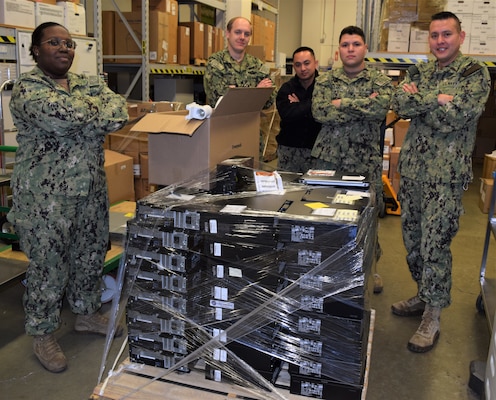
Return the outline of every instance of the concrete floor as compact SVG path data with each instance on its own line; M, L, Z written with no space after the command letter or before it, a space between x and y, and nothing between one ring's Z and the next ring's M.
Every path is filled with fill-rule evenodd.
M376 311L376 319L367 400L475 400L479 398L468 387L470 361L475 360L485 360L490 338L486 317L478 313L475 304L480 291L479 274L487 216L480 211L477 204L478 200L479 183L477 178L464 197L466 213L461 219L460 230L452 246L454 262L453 281L453 305L442 312L440 340L434 350L425 354L413 354L405 346L419 324L420 318L402 318L391 315L390 304L414 294L415 288L410 278L404 259L405 254L401 239L400 217L390 215L380 221L379 235L383 253L378 265L378 270L384 281L384 293L372 296L371 305ZM23 288L19 280L0 287L0 399L10 400L39 399L64 400L87 400L97 383L105 338L78 334L73 331L74 317L65 306L63 313L63 325L56 335L68 359L69 367L65 372L58 374L49 373L41 367L31 350L32 340L24 335L21 299ZM113 343L108 363L113 362L122 340ZM491 251L489 261L495 258L496 254Z

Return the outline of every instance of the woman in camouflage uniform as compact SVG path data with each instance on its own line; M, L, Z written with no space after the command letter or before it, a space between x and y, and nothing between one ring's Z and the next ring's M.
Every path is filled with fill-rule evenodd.
M48 22L37 27L32 34L31 54L37 64L32 71L22 74L15 83L10 104L11 115L18 130L17 137L18 147L12 179L13 205L8 217L20 239L20 244L30 263L26 273L26 289L23 300L25 312L25 331L34 338L34 352L44 367L53 372L63 371L67 366L66 359L54 336L54 331L59 327L62 301L65 294L73 312L77 314L75 330L106 334L108 322L98 311L101 306L101 275L108 243L108 201L103 144L105 135L122 127L128 119L125 99L111 91L100 77L89 77L68 72L73 62L76 46L67 29L59 24Z

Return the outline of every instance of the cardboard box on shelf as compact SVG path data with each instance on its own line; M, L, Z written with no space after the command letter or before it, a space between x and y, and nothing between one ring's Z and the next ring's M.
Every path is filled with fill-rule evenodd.
M109 203L112 204L122 201L135 201L133 169L133 161L131 157L109 150L105 150L105 162L104 166L106 174L108 187Z
M115 55L115 11L102 11L102 55ZM109 58L105 58L104 61L107 62L113 62L114 60Z
M173 0L149 0L149 10L154 11L170 12L171 2ZM142 7L143 1L141 0L132 0L131 9L131 11L137 11L141 12L142 11Z
M188 65L190 62L190 28L186 26L178 26L178 64L183 65Z
M86 36L86 15L84 6L71 2L62 1L58 1L56 6L62 7L64 14L64 25L68 30L72 34L82 35Z
M58 0L29 0L29 1L37 3L41 3L55 5L57 1Z
M190 27L190 59L205 59L204 50L204 40L205 35L204 32L205 28L205 24L198 22L182 22L178 25Z
M172 63L171 56L169 52L170 47L168 42L169 38L169 14L164 12L156 11L150 11L149 16L149 58L151 62L162 63ZM126 63L141 63L141 58L142 50L141 46L138 46L131 35L118 14L116 12L115 17L115 50L117 55L135 55L137 59L119 59L115 62ZM124 12L123 14L138 39L141 40L142 26L142 16L141 12Z
M484 213L488 213L489 211L492 194L493 187L494 183L493 179L491 179L481 178L480 187L479 206L480 210Z
M220 51L224 49L225 45L224 39L225 37L225 33L223 29L219 28L215 28L216 33L215 34L215 48L214 52Z
M35 19L35 11L33 2L25 0L0 0L0 24L19 27L31 28L35 28L36 24Z
M214 30L213 26L205 24L204 27L204 58L206 59L211 56L213 52L214 40Z
M265 62L266 58L265 59L266 54L265 47L262 45L248 45L246 48L246 53L254 56Z
M149 132L148 140L149 180L151 184L167 185L200 176L208 182L208 171L215 167L217 163L228 158L241 155L259 158L260 125L260 111L272 93L273 88L230 88L213 112L210 118L203 120L186 120L187 111L182 111L167 113L152 113L147 115L133 126L132 131Z

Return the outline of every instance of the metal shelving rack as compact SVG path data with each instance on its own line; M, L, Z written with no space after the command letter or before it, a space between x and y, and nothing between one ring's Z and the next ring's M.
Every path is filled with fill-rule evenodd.
M174 64L162 64L150 63L149 58L149 0L142 0L142 41L139 40L123 16L118 5L115 0L111 0L113 7L123 21L138 47L142 48L142 59L140 64L122 64L106 65L107 70L111 72L129 70L137 70L124 96L127 98L141 79L141 95L143 100L150 100L150 75L179 76L183 77L203 75L204 67L200 66L186 66ZM95 0L93 5L94 19L94 33L97 40L97 61L100 74L104 72L105 58L114 59L135 59L136 55L121 55L103 56L102 45L103 28L102 25L102 0ZM226 21L225 17L229 4L230 0L178 0L180 5L185 4L203 4L215 8L222 17L222 27L225 28ZM265 10L276 15L276 38L275 49L277 49L278 8L271 5L261 0L251 1L252 5L261 10Z

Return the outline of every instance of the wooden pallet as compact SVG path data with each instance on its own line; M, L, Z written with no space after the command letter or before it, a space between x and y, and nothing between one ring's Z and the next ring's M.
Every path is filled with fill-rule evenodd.
M119 366L119 370L112 374L106 381L95 388L89 400L189 400L193 399L210 400L221 400L232 399L255 400L281 399L290 400L306 400L310 398L292 394L286 388L277 388L277 394L268 395L254 392L237 385L224 382L216 382L205 379L201 366L188 373L181 374L173 373L167 374L166 370L141 364L132 363L128 359ZM368 377L375 319L375 311L372 309L368 344L365 377L361 400L365 400L368 384ZM289 385L289 376L278 379L278 383Z

